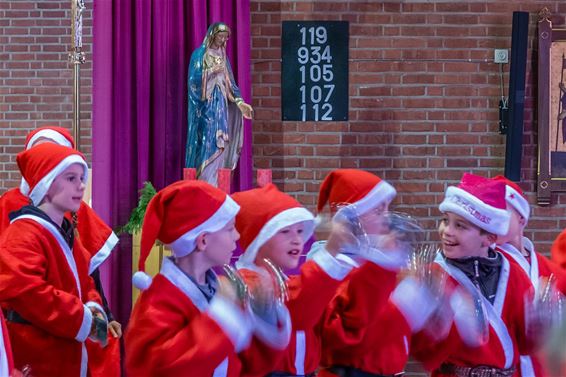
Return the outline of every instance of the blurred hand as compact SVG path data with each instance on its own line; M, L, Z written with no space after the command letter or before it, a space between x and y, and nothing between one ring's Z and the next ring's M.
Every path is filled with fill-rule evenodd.
M353 233L351 229L347 224L340 222L333 222L331 227L331 231L326 244L325 248L331 255L335 256L344 250L350 248L355 248L359 243L357 237Z
M219 288L217 293L224 298L232 302L237 305L239 304L238 294L236 288L230 280L225 276L219 276L218 279L219 284Z

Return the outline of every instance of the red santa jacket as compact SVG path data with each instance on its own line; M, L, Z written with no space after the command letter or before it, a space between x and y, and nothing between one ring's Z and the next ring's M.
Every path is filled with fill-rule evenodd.
M71 250L55 225L36 215L28 214L17 217L3 233L0 240L0 299L8 310L17 313L21 320L7 322L13 352L15 367L20 370L26 365L30 366L34 376L86 376L87 355L84 343L91 330L92 316L89 306L94 306L101 311L100 298L88 273L87 252L77 242Z
M553 243L551 249L551 255L552 261L560 266L561 268L566 270L566 229L564 229L558 236Z
M126 358L126 371L129 376L198 376L233 377L240 376L241 364L236 352L248 345L251 334L251 326L245 319L243 312L232 304L217 296L209 303L204 295L188 276L183 273L169 258L163 260L162 271L154 278L150 287L142 293L135 305L125 336Z
M524 246L530 253L530 262L524 257L520 251L510 244L498 245L497 250L507 257L512 263L516 263L526 274L531 282L536 293L539 289L539 277L550 277L553 273L560 283L565 281L565 273L560 267L541 254L535 251L533 243L527 238L523 237ZM521 369L520 367L521 376L546 376L541 360L535 355L521 355L520 360Z
M83 201L77 213L78 222L77 227L81 243L90 255L89 266L89 274L97 268L108 257L118 241L117 237L110 227ZM10 223L9 216L10 213L17 210L30 203L30 199L26 196L22 194L19 188L14 188L0 196L0 234L7 228ZM70 220L70 214L66 215Z
M434 342L423 331L413 336L411 346L411 352L428 370L434 370L432 376L445 376L436 369L443 363L453 364L457 366L470 367L482 365L503 369L515 367L519 370L519 354L530 353L531 345L525 333L525 318L524 313L525 297L531 290L529 281L523 272L515 264L511 264L506 258L502 257L502 265L498 282L496 294L493 305L481 294L489 325L489 336L487 341L479 346L470 346L463 341L456 325L453 325L447 338L439 342ZM448 291L455 291L458 287L473 292L477 289L466 275L456 267L447 263L443 257L439 256L435 262L449 274Z
M312 253L312 258L301 266L299 275L290 276L287 281L289 296L287 304L291 318L293 330L289 344L279 357L270 356L275 360L280 360L273 364L270 372L285 372L291 375L302 375L315 372L319 365L321 354L320 334L317 325L326 307L334 295L341 282L351 270L352 266L339 261L324 250L321 243L317 243L314 247L320 249ZM253 275L258 273L257 267L236 264L245 281L253 280ZM257 352L256 357L251 357L246 361L253 363L263 357L261 352Z
M340 366L352 367L368 373L390 375L402 372L408 359L408 344L411 334L410 324L389 298L397 285L397 273L401 265L384 267L372 262L368 262L350 274L349 280L340 287L339 292L328 307L321 322L322 352L322 367ZM335 376L328 370L322 369L319 376Z

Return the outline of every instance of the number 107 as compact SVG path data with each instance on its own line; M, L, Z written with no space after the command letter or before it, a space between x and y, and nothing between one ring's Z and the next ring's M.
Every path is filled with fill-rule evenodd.
M334 84L325 84L322 88L317 85L312 86L310 90L310 101L314 103L319 103L322 101L323 91L326 91L326 95L323 102L328 102L332 95L334 90L335 86ZM301 99L301 103L306 103L306 93L307 91L305 85L300 85Z

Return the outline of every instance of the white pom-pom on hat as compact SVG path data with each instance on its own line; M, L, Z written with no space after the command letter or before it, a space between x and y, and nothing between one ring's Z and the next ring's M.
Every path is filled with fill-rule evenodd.
M144 272L138 271L133 275L132 280L132 282L135 287L141 290L146 290L151 286L152 280L151 276L150 276Z

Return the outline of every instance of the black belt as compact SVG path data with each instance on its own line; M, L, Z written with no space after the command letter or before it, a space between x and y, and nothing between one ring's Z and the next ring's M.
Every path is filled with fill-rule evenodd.
M16 311L12 310L7 310L4 312L6 320L10 322L22 324L26 324L28 325L32 323L28 321L20 315Z
M325 369L339 377L396 377L403 376L405 372L401 372L394 374L389 374L387 375L368 372L362 370L357 368L346 366L332 366Z
M457 366L457 365L444 363L436 370L443 374L452 374L458 377L511 377L515 372L515 368L513 367L506 369L497 368L483 365L472 367Z
M305 374L297 375L299 374L292 374L288 372L272 372L268 374L264 377L315 377L315 373L314 372Z

